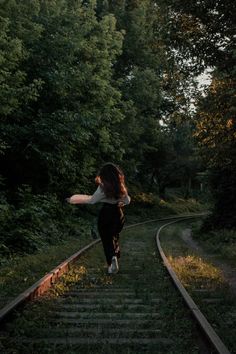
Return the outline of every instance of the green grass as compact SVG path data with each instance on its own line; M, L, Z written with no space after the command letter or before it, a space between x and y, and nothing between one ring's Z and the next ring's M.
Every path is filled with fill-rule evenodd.
M227 346L232 352L236 352L236 344L233 339L236 335L236 299L223 275L222 271L212 263L209 259L201 257L194 251L187 246L182 240L180 236L183 229L191 228L191 223L182 222L175 225L170 226L163 230L161 237L161 242L164 250L171 264L178 276L185 286L204 314Z
M0 266L0 304L2 308L5 305L9 298L16 296L42 277L53 268L77 251L83 246L92 241L92 240L89 234L85 233L78 238L68 237L68 239L56 246L45 247L45 248L36 254L15 257L6 261Z
M201 230L202 223L200 222L195 225L193 232L193 237L208 251L215 254L215 255L224 260L234 267L236 267L236 230L230 230L222 229L209 232L208 233Z
M177 257L169 256L169 260L172 266L178 274L181 281L185 287L191 287L192 283L196 287L210 289L214 288L221 285L224 286L223 278L220 270L212 265L213 264L208 263L198 256L196 255L186 255L184 256L179 256Z

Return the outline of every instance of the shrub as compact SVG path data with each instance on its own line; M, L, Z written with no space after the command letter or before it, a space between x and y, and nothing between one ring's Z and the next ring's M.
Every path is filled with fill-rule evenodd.
M62 241L68 235L72 235L77 236L89 228L89 222L79 217L77 210L60 202L55 195L36 195L32 194L30 188L26 187L19 190L16 206L11 206L6 200L2 200L0 206L1 215L0 218L0 254L5 255L15 253L33 253L40 249L48 244L55 244Z

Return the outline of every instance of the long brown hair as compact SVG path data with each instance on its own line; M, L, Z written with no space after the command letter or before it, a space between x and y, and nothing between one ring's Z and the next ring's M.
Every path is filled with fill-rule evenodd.
M125 179L124 174L120 168L114 164L112 163L106 163L100 170L95 180L98 185L99 183L104 192L106 196L106 197L111 198L118 199L125 195L127 191L125 184Z

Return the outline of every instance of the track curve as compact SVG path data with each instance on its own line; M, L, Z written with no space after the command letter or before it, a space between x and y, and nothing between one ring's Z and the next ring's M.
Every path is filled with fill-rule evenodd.
M160 234L163 229L164 228L175 223L188 219L187 217L186 219L176 220L163 225L160 227L156 234L156 241L159 252L164 264L166 267L176 287L179 291L189 309L204 333L210 342L219 354L230 354L230 351L226 347L215 331L211 325L207 320L197 305L186 290L177 276L170 264L161 246L160 238Z
M28 288L9 303L4 306L0 311L0 323L6 319L10 314L20 306L27 302L37 298L45 293L49 288L53 286L58 279L66 272L67 272L71 264L77 261L79 257L94 246L102 240L97 239L84 247L67 259L61 263L49 272L30 287ZM173 219L184 218L188 218L207 215L204 213L200 214L195 214L195 216L192 215L174 216L167 217L154 219L126 226L124 229L127 229L150 223L157 221L161 221Z
M144 222L128 225L125 229L135 228L135 227L158 221L172 220L159 227L156 236L156 241L160 255L166 267L188 306L212 344L218 353L223 354L228 354L230 353L195 304L181 284L178 280L176 275L168 263L169 263L161 247L159 236L164 227L180 221L205 216L205 214L193 214L162 218L150 220ZM50 272L38 282L28 289L4 309L0 312L1 316L0 319L4 319L14 309L23 303L39 296L55 283L55 281L65 272L69 269L70 265L80 258L84 253L101 241L99 239L92 242L78 252L73 255ZM145 303L141 298L137 298L137 294L129 289L126 288L122 289L122 283L116 286L113 293L120 297L119 292L125 297L125 305L129 310L125 313L126 317L116 318L115 321L122 327L131 322L130 316L137 316L137 319L134 319L134 323L142 325L147 321L149 317L145 318L148 314L145 315ZM103 299L107 294L110 298L110 291L113 289L107 289L103 286L99 286L88 290L84 289L76 290L74 295L70 294L73 303L73 296L80 296L82 302L79 306L82 306L84 313L80 313L81 318L80 323L87 323L86 326L93 320L89 318L82 318L87 315L86 309L90 310L102 307L100 303L90 303L88 297L96 295L96 297L101 295ZM65 316L64 322L72 323L76 320L73 319L73 311L68 313L68 307L70 312L74 305L77 309L79 304L64 304L64 312L60 309L58 316ZM144 345L148 343L152 344L151 339L144 336L144 338L133 338L131 342L134 345L139 343ZM113 323L112 315L119 315L115 312L107 313L109 318L105 320L101 318L97 318L97 323ZM119 311L121 305L119 300L117 304L112 304L111 309ZM86 340L82 338L80 343L78 338L74 338L75 344L79 344L86 343ZM128 344L127 338L119 338L120 344ZM57 338L57 344L63 343L63 338ZM153 321L156 315L158 319L159 313L154 313L151 317ZM110 336L118 330L110 328ZM153 334L159 334L158 326L153 332ZM104 344L108 340L112 344L112 338L104 339ZM165 338L162 338L163 345L168 345ZM150 300L156 302L160 300L154 297ZM96 344L96 340L90 338L90 342ZM161 340L157 338L157 342L153 338L153 345ZM144 329L140 330L140 334L146 333ZM123 333L121 328L119 336ZM151 336L151 331L149 328L148 332ZM135 334L139 334L137 328ZM142 312L138 313L138 308ZM99 316L103 316L100 312ZM72 318L68 318L69 314ZM52 337L52 341L56 340ZM48 343L51 339L47 339ZM132 266L135 267L135 262ZM139 245L138 247L144 247Z

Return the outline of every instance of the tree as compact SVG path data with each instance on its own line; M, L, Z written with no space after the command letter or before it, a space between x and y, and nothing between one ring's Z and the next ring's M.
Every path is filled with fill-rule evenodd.
M15 61L22 69L20 85L23 81L35 100L25 104L26 96L25 87L20 109L18 103L6 112L6 117L1 126L4 136L4 143L9 147L4 156L0 156L3 174L10 189L16 189L22 184L29 184L36 193L49 192L66 193L71 187L78 184L84 188L88 188L88 178L98 168L98 164L112 155L119 156L123 153L120 148L119 136L114 132L113 128L116 123L124 118L119 108L121 94L112 84L112 68L114 60L121 50L122 40L122 34L116 30L116 22L114 16L107 15L98 20L95 11L95 2L69 1L60 0L53 2L45 0L41 2L12 2L11 6L6 6L1 11L9 25L9 37L11 41L22 48L23 56ZM35 95L32 85L40 84ZM12 71L17 73L16 68L12 66Z
M235 99L234 95L235 89L235 83L230 77L217 75L213 80L207 95L199 104L199 110L197 115L196 132L195 134L200 145L203 158L210 171L210 178L212 193L215 203L211 220L211 227L224 227L228 228L236 226L236 212L234 200L236 195L236 122L234 117L235 113Z
M200 145L203 157L211 176L211 185L215 204L211 221L211 227L236 227L234 200L236 190L235 179L236 168L235 163L235 100L234 96L235 88L235 73L234 24L235 4L228 0L210 1L212 0L191 1L169 0L162 4L162 10L170 16L169 26L170 34L168 38L177 52L177 56L191 66L197 74L211 67L213 72L213 80L209 90L199 102L199 108L195 118L196 126L196 136Z
M26 105L37 99L41 85L41 80L36 79L31 81L32 82L27 81L27 77L25 72L22 68L22 65L28 54L25 52L24 45L21 39L17 37L11 36L11 25L10 20L7 16L3 16L3 8L1 8L0 13L0 81L0 126L1 130L0 147L0 154L10 147L10 143L6 137L7 133L4 130L4 124L6 124L8 117L15 115L21 110L23 105Z
M161 55L162 49L156 45L156 37L155 28L158 20L157 15L157 9L151 0L143 1L120 1L116 2L110 1L98 1L98 13L111 12L116 15L118 29L124 33L123 49L114 66L114 78L122 94L122 109L125 119L119 124L117 128L120 133L122 145L125 151L123 162L127 167L129 178L137 181L137 176L143 180L146 176L137 175L137 171L144 171L146 163L144 153L146 143L151 147L156 145L156 140L158 137L153 134L149 136L149 130L152 129L157 133L160 128L160 106L162 101L160 84L162 73L160 69ZM148 137L154 139L147 142Z
M159 193L160 197L164 199L166 198L166 188L171 187L182 188L185 198L190 198L192 191L192 183L196 178L197 173L201 167L199 162L195 144L192 135L193 127L188 122L184 122L181 124L170 124L167 126L163 126L157 140L158 143L155 148L149 149L151 148L146 147L146 172L148 171L150 176L151 186L152 190L154 182L158 185Z

